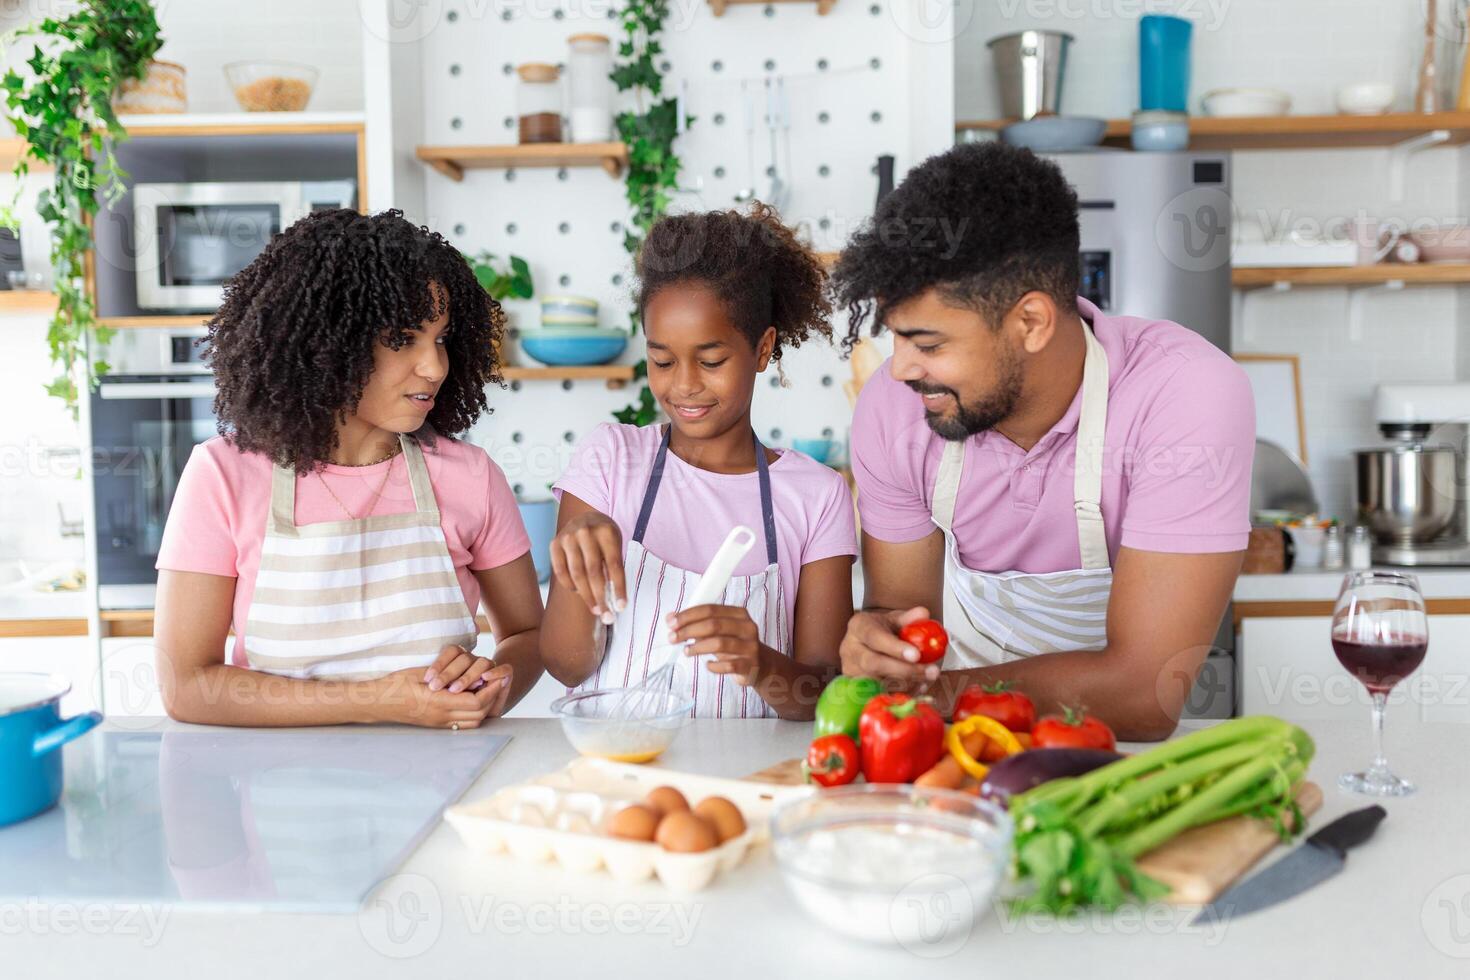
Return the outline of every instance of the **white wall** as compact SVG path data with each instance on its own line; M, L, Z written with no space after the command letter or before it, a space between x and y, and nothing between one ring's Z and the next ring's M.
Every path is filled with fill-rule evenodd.
M1175 13L1193 20L1191 106L1211 88L1266 84L1289 92L1295 113L1331 113L1335 87L1348 82L1382 80L1396 84L1399 109L1408 109L1422 48L1423 0L958 0L955 76L957 117L963 119L996 118L1001 110L986 40L1004 33L1033 27L1064 30L1077 38L1069 54L1062 112L1123 118L1138 106L1137 20L1142 13ZM1255 291L1245 295L1231 334L1236 351L1297 354L1301 361L1310 472L1325 511L1349 518L1353 499L1351 450L1379 442L1370 407L1373 384L1395 381L1442 381L1470 377L1470 315L1461 288L1415 287L1398 292L1315 288L1282 293ZM1387 150L1235 152L1233 198L1237 217L1264 217L1271 228L1361 214L1379 220L1454 222L1463 212L1460 187L1467 177L1463 150L1440 148L1409 158L1403 201L1390 200ZM1440 71L1446 96L1460 78L1448 3L1441 3Z

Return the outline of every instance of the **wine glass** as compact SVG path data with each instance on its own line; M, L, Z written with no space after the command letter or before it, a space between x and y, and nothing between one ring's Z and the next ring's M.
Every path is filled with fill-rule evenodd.
M1384 715L1388 694L1395 685L1419 667L1425 657L1428 641L1427 614L1416 577L1395 572L1369 571L1346 575L1333 614L1331 639L1337 660L1366 687L1372 699L1374 759L1367 771L1342 774L1338 786L1356 793L1377 796L1407 796L1415 791L1413 784L1390 772L1383 750Z

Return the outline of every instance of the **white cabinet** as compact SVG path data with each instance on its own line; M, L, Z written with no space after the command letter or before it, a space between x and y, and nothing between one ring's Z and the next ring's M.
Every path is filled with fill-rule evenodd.
M97 686L97 665L92 638L85 636L68 637L25 637L0 639L0 671L54 673L66 676L71 682L71 691L61 700L62 715L67 716L100 708L101 694Z
M1237 651L1240 714L1273 714L1295 722L1360 717L1366 731L1369 721L1369 698L1365 689L1338 663L1330 643L1330 616L1246 618L1242 620ZM1421 668L1397 686L1390 696L1386 724L1390 742L1395 730L1425 721L1470 723L1470 640L1470 615L1434 615L1429 618L1430 644Z

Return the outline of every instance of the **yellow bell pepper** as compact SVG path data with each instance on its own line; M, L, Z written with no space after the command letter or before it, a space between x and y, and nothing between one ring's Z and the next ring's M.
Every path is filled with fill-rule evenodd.
M978 731L997 744L1007 756L1019 753L1023 749L1014 735L1000 723L986 716L974 715L951 726L946 734L946 747L964 770L975 779L983 779L988 772L988 767L978 761L964 748L964 737Z

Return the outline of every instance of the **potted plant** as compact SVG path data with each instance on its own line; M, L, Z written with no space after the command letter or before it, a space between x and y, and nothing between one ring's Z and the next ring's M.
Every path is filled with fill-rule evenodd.
M111 103L125 81L144 78L151 59L163 43L154 10L148 0L78 0L64 16L49 17L9 33L4 40L12 45L25 36L37 39L24 71L9 68L3 77L7 114L18 135L29 143L13 169L17 178L25 178L32 159L55 169L50 185L40 196L39 214L49 227L58 306L46 333L51 355L62 371L46 388L76 411L79 383L92 384L88 353L106 342L111 332L97 326L94 303L84 284L86 257L92 244L90 223L102 202L114 205L124 192L125 177L113 156L112 143L127 138ZM13 230L18 224L15 214L16 197L0 216ZM99 358L94 370L104 374L108 365Z
M508 265L501 265L495 255L482 251L469 262L477 280L494 300L502 301L508 298L529 299L534 295L534 286L529 266L523 258L513 255L508 257Z

